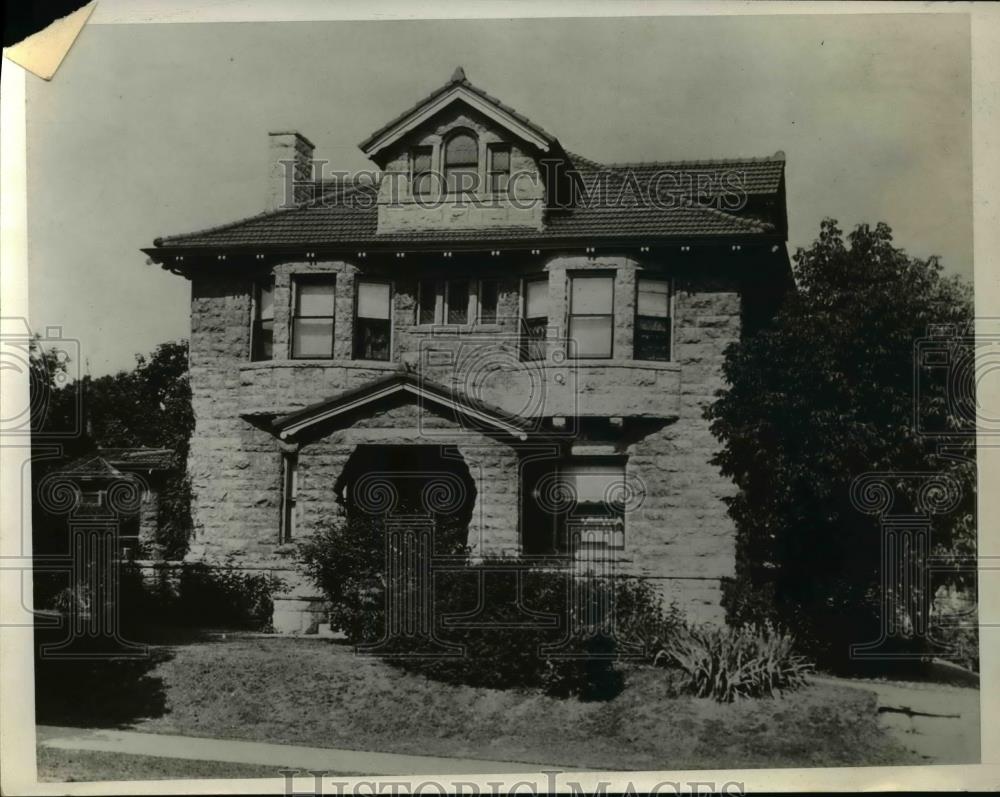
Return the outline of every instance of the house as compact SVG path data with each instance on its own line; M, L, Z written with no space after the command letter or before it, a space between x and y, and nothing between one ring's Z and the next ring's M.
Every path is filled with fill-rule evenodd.
M734 488L709 462L717 446L702 412L721 384L724 348L767 321L791 280L786 244L784 156L692 162L603 165L566 150L554 135L471 83L460 67L445 84L374 132L359 145L376 169L348 178L316 174L313 144L298 131L269 133L268 209L259 215L202 231L159 238L146 252L153 261L191 281L191 380L196 426L190 449L195 528L190 559L292 569L296 542L330 520L363 511L444 516L466 523L473 552L540 557L559 562L613 565L616 573L644 576L696 618L720 618L720 579L734 573L734 529L723 500ZM276 606L276 626L298 629L316 607L310 586L299 583Z
M47 477L49 491L60 489L57 485L71 485L78 498L68 513L59 512L60 523L39 523L40 528L65 530L64 523L88 525L96 521L110 521L116 530L118 553L123 558L158 557L160 552L157 539L159 500L165 478L173 469L173 449L141 448L99 448L94 452L76 459L52 471ZM58 550L65 548L65 539L48 541Z

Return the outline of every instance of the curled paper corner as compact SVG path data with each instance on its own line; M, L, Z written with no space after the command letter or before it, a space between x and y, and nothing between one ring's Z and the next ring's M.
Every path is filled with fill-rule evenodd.
M5 57L46 81L51 80L94 9L98 0L94 0L85 6L53 22L47 27L16 44L3 50Z

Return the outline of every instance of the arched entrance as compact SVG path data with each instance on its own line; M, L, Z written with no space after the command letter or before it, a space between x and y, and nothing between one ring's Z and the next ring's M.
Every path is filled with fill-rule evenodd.
M452 540L466 545L476 497L476 486L465 461L454 447L430 445L359 445L351 455L335 485L338 500L344 504L349 518L361 516L375 517L381 520L411 518L415 521L433 524L437 548L450 548Z

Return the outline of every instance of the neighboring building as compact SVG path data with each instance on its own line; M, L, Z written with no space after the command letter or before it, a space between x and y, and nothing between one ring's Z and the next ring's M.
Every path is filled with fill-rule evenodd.
M188 459L195 499L191 558L260 567L292 566L295 542L326 522L391 496L397 512L423 512L467 522L473 551L615 563L618 572L645 576L697 618L720 618L720 580L734 569L734 529L723 500L735 489L709 461L717 448L702 411L722 382L724 348L767 320L792 279L786 249L784 157L604 166L566 151L554 136L468 82L460 68L449 82L362 142L361 148L380 170L380 179L349 184L313 176L313 145L298 132L271 133L270 208L261 215L204 231L158 239L147 255L192 283L190 365L196 426ZM289 598L310 599L308 587L298 586Z
M157 539L159 500L165 478L173 469L173 450L146 448L99 448L97 452L81 457L52 472L48 479L73 484L80 496L68 516L71 524L106 519L114 523L117 529L118 552L122 558L159 558L161 552ZM53 528L45 523L39 523L42 528ZM63 529L65 524L59 523L54 528ZM110 494L120 490L120 495Z

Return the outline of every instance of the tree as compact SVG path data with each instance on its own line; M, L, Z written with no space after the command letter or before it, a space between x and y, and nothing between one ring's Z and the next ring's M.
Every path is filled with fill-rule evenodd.
M62 364L55 362L50 352L41 351L36 344L32 350L36 369L43 378L32 380L32 390L47 390L44 412L32 418L33 430L45 429L50 441L62 444L63 457L33 463L33 476L37 480L43 471L104 447L146 447L173 449L172 467L159 498L158 541L169 558L180 556L186 551L192 524L190 514L190 486L186 471L187 454L194 423L188 374L188 345L185 340L160 344L149 357L137 354L135 369L95 378L88 376L58 388L55 378ZM84 419L75 417L82 410Z
M810 653L831 666L845 665L849 644L876 640L880 626L881 529L878 518L860 512L851 502L850 486L856 477L869 472L938 472L954 477L962 487L961 502L955 510L935 517L931 540L937 551L975 551L975 463L971 443L965 444L965 459L941 456L936 439L920 434L914 421L914 384L921 383L920 403L938 425L956 430L962 421L951 408L946 384L914 379L914 343L927 335L931 324L951 324L964 331L973 319L971 289L957 278L946 278L937 259L919 260L894 247L890 227L860 225L845 239L835 220L825 220L813 245L794 254L797 290L789 294L770 326L728 348L723 370L728 386L706 410L712 431L724 446L713 460L739 489L727 507L737 529L737 574L724 600L731 623L768 617L791 627ZM952 339L953 350L969 346L967 339ZM897 486L904 494L913 488L901 478Z

